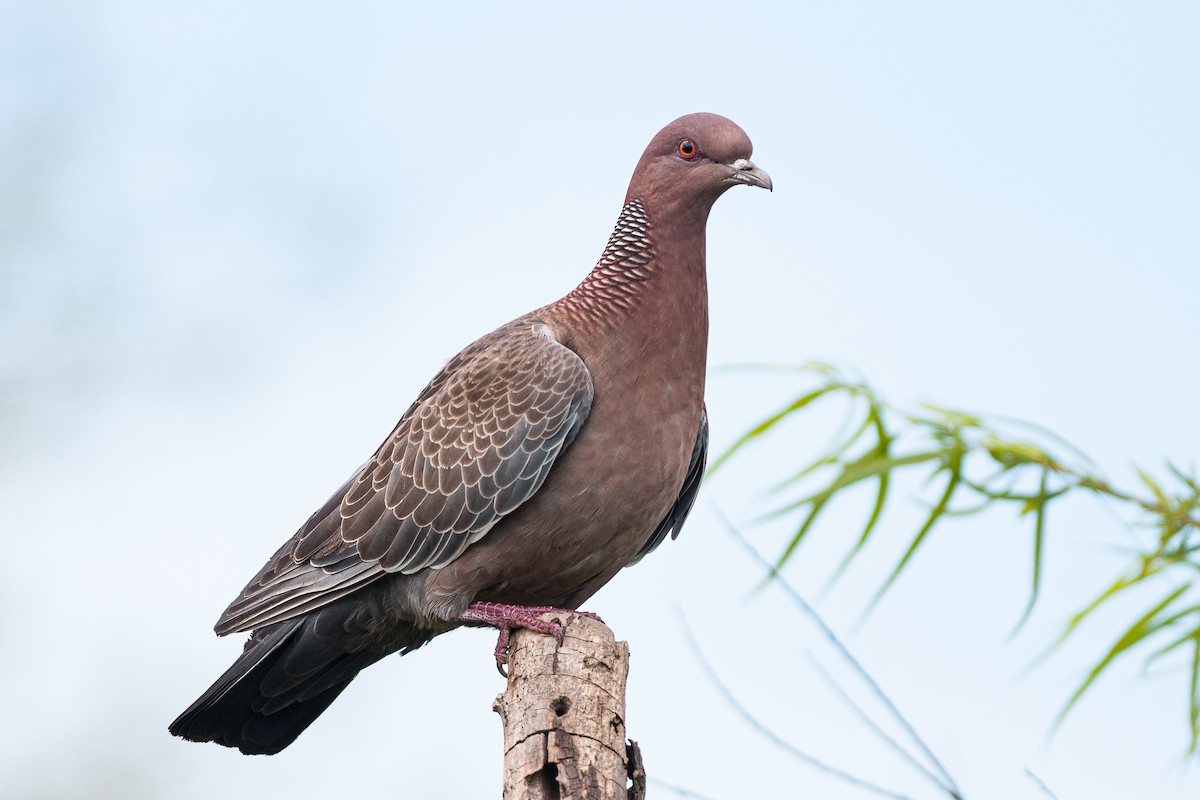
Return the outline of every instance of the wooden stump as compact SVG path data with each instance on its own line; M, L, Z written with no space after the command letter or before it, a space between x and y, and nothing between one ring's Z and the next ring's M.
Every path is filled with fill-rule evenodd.
M635 744L625 741L625 685L628 672L628 645L618 641L604 623L580 616L548 614L544 618L558 620L566 626L561 646L554 637L523 629L514 631L509 656L509 676L507 690L497 698L492 707L501 716L504 727L504 800L629 800L644 794L644 776ZM626 788L635 772L634 789ZM630 755L636 769L631 771Z

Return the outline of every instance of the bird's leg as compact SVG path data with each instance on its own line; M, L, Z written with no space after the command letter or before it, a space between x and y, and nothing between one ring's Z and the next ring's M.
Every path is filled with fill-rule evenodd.
M514 606L535 615L541 615L547 613L555 613L572 614L603 622L602 618L597 614L585 611L565 609L551 606Z
M541 615L549 613L576 614L603 622L599 616L590 612L583 612L550 606L525 606L485 602L472 602L464 613L457 618L461 621L482 623L499 628L499 636L494 654L499 672L507 677L504 666L507 662L507 652L510 633L513 628L526 628L554 636L561 644L564 627L558 622L541 619Z

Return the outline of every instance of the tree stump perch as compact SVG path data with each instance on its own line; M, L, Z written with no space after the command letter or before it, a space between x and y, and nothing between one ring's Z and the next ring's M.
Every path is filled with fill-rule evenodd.
M504 730L504 800L640 800L644 795L645 778L636 744L625 740L625 692L629 653L627 643L616 641L612 631L599 621L575 615L546 614L543 618L559 620L565 627L561 645L554 637L523 629L513 631L509 653L509 677L506 691L497 697L492 707L502 718Z

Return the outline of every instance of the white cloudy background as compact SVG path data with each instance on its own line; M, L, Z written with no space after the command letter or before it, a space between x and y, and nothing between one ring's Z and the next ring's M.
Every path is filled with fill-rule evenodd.
M491 633L464 631L369 669L295 745L273 759L170 739L165 725L229 664L241 643L211 636L217 614L278 545L367 456L440 363L477 335L568 290L596 260L645 141L674 116L703 109L726 114L746 128L777 191L734 190L719 202L708 229L713 363L835 361L859 369L897 402L931 401L1036 420L1081 445L1116 482L1132 483L1136 465L1195 464L1200 442L1196 418L1200 221L1200 13L1182 3L646 4L449 4L419 13L383 3L5 2L0 10L0 499L5 556L0 563L0 793L16 798L485 797L499 794L501 728L489 704L502 685L490 662ZM900 493L875 546L818 605L936 750L969 798L1046 797L1024 773L1033 770L1060 798L1197 797L1200 772L1186 766L1186 672L1119 664L1051 737L1060 706L1139 605L1116 608L1042 665L1029 669L1074 611L1114 577L1131 536L1109 507L1082 498L1053 513L1043 603L1022 634L1007 638L1027 598L1029 525L1002 512L939 529L877 611L857 626L864 605L903 548L922 512L914 486ZM628 731L642 743L651 776L716 798L868 796L806 768L757 738L716 694L684 642L680 610L729 686L772 727L815 755L915 798L939 796L871 737L810 666L813 650L844 678L809 624L774 591L752 592L759 574L721 530L718 509L744 523L762 506L761 488L825 444L839 413L831 407L778 443L748 453L707 485L683 537L621 576L589 603L633 649ZM714 369L708 390L715 450L806 385L783 376ZM828 516L787 574L814 599L866 511L847 502ZM766 552L776 552L787 526L745 528Z

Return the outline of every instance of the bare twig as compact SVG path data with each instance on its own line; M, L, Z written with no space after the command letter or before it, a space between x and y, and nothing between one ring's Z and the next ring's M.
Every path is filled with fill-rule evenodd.
M715 800L715 798L678 786L654 777L648 777L647 782L652 785L681 797L688 798L695 800Z
M813 655L809 653L810 662L821 675L827 684L843 702L851 708L859 719L897 755L941 790L952 797L957 797L956 790L946 785L942 778L935 774L913 756L866 713L864 709L854 700Z
M799 760L820 771L833 776L845 782L884 797L894 800L912 800L912 798L879 786L829 764L799 749L781 737L755 717L736 697L729 688L721 679L702 651L681 611L680 618L688 644L709 679L726 701L743 719L746 723L767 740Z
M805 615L811 619L824 636L884 706L896 723L901 727L916 746L924 755L943 780L937 783L955 800L962 800L961 790L937 757L887 695L824 620L793 586L766 561L731 522L718 510L728 532L749 556L760 566L773 572L772 583L781 589Z
M1025 768L1025 774L1045 796L1051 800L1058 800L1057 796L1030 768Z

